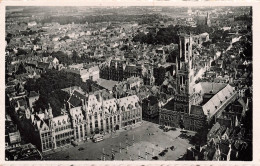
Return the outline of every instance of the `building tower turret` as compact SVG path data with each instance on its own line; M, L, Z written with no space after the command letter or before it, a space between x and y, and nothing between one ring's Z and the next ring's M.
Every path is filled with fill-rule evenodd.
M207 15L205 20L205 24L209 27L211 26L211 22L209 16L209 12L207 12Z

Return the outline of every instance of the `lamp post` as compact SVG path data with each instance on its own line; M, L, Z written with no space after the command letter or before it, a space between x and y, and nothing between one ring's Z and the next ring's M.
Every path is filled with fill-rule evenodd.
M112 148L111 152L112 151L111 159L114 160L115 156L113 148Z
M145 158L147 161L147 146L145 149Z
M133 136L133 147L134 145L134 134Z
M105 162L105 152L103 147L103 159Z

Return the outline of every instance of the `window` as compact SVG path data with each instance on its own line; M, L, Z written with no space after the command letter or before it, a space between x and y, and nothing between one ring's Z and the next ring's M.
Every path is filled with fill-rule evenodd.
M95 119L97 119L97 112L95 112Z
M101 130L103 130L103 120L99 121L101 122Z
M98 128L98 121L96 119L95 124L95 128Z

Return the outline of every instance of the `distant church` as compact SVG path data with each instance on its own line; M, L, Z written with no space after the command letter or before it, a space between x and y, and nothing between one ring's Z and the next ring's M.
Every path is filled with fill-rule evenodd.
M206 24L209 28L211 26L211 22L209 17L209 13L207 11L207 15L205 19L205 26Z

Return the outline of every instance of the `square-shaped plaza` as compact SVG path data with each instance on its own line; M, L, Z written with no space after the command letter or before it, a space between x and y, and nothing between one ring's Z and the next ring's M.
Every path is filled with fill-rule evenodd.
M151 123L151 122L144 121L141 123L137 124L131 128L124 129L105 135L103 141L96 143L92 142L91 140L74 147L70 146L64 147L56 152L52 151L44 155L44 160L62 160L66 159L75 160L112 160L112 154L114 154L114 160L152 160L152 156L153 157L157 156L160 160L176 160L182 155L186 152L187 148L191 146L188 140L178 137L181 133L180 128L174 131L172 130L165 132L161 129L160 129L158 124ZM166 154L162 156L158 155L165 150L166 148L167 150ZM194 135L194 132L188 132L187 135Z

